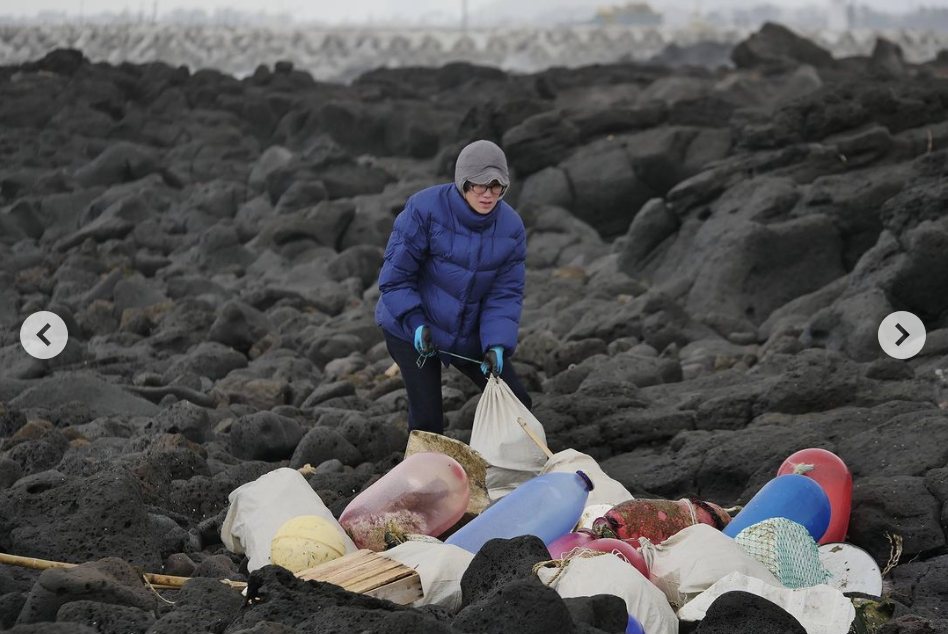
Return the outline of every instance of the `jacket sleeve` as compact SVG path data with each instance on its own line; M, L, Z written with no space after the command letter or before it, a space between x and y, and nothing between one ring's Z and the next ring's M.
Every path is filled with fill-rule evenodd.
M495 345L503 346L508 354L513 354L517 344L519 325L522 309L525 280L526 238L525 231L522 227L517 236L517 245L511 257L498 272L491 288L484 297L481 304L480 319L480 343L484 351Z
M392 315L404 325L409 334L427 321L418 287L418 276L420 265L428 253L428 232L425 220L411 197L405 208L397 217L388 243L379 277L381 300Z

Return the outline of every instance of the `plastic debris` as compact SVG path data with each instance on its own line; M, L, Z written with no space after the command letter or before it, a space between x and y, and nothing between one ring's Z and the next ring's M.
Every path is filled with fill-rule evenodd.
M318 565L338 558L344 555L346 551L341 531L338 526L319 516L310 515L293 518L278 530L271 543L271 562L287 569L295 574Z
M697 500L683 499L675 501L669 500L641 499L628 501L614 507L603 516L593 521L593 530L601 536L622 539L636 539L643 537L654 543L659 543L674 535L683 529L696 524L706 524L720 529L730 521L730 516L721 508L713 504Z
M466 474L458 462L446 455L437 453L419 453L408 457L351 501L340 517L339 522L359 547L382 552L386 547L386 535L408 534L440 535L457 523L468 507L470 492Z
M882 574L878 565L873 557L863 549L848 543L830 543L819 547L818 552L821 562L830 575L826 583L845 593L857 592L874 596L881 596L883 589Z
M792 520L806 527L813 539L817 541L823 536L829 524L831 513L830 502L822 487L812 479L797 474L790 474L776 477L763 486L750 501L724 529L724 533L732 538L749 526L768 519L782 517Z
M818 539L819 544L844 541L847 534L850 519L853 487L852 475L844 462L833 453L821 448L810 448L796 452L787 458L778 469L777 475L796 474L811 478L821 486L829 499L831 510L830 522L822 538Z
M588 494L593 487L591 482L582 472L570 473L552 473L538 476L528 481L500 500L448 538L446 542L476 553L487 540L495 538L510 538L525 535L535 535L548 545L569 532L575 525L585 505Z

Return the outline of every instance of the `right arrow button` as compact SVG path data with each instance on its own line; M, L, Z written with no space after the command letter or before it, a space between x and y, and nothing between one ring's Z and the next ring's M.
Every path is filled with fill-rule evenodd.
M907 311L897 311L886 316L879 326L877 334L880 346L887 355L896 359L905 360L912 358L922 350L926 339L926 329L924 323L915 315Z
M900 346L910 334L901 326L898 322L895 327L903 334L896 342L896 346Z

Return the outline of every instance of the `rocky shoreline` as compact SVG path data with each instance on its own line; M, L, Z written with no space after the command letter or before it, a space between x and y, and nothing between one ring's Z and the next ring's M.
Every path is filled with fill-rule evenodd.
M529 574L543 545L516 539L476 558L460 614L403 608L320 584L313 591L275 567L253 573L249 584L267 600L242 610L243 597L214 579L244 579L241 557L226 552L219 533L230 491L280 466L317 466L307 481L337 516L354 495L397 462L407 441L404 392L373 319L378 268L394 217L414 190L451 179L453 157L469 139L492 138L506 149L516 180L508 197L528 226L528 279L517 364L554 451L570 447L588 453L638 497L693 495L724 505L746 502L790 453L819 446L837 453L853 471L855 487L849 539L886 565L892 534L902 537L901 563L885 578L895 617L883 634L948 631L948 211L948 64L908 64L894 45L880 40L871 56L841 59L773 24L734 49L735 70L620 64L517 75L465 64L367 72L349 85L323 83L283 62L242 79L159 64L92 64L77 51L58 50L37 61L0 70L0 552L93 565L36 573L0 564L0 627L17 632L612 632L620 609L606 597L563 600ZM915 312L929 330L923 352L905 363L883 355L875 337L881 319L895 309ZM60 314L71 332L65 352L48 362L29 357L19 343L19 323L39 309ZM443 389L449 436L468 440L478 395L458 372L446 372ZM162 599L140 583L132 567L199 578ZM767 617L748 617L745 630L769 631ZM733 623L736 605L725 621L703 621L701 633Z

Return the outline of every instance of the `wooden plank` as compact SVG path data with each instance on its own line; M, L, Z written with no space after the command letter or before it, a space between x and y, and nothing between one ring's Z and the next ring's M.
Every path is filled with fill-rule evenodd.
M303 571L296 576L302 579L331 583L350 591L384 599L404 605L413 602L424 596L418 572L395 561L368 550L360 550L322 565Z
M376 575L371 571L367 571L363 574L348 580L345 587L361 587L365 590L380 586L385 584L402 578L409 575L413 571L405 570L401 568L385 571L381 571Z
M368 561L367 555L374 554L372 551L364 550L359 550L342 557L326 563L300 572L297 576L305 580L316 580L321 581L364 561Z
M423 596L423 590L420 582L420 578L417 575L409 576L376 589L366 592L367 596L372 596L379 599L387 600L400 605L407 605L422 598Z
M347 571L342 572L325 579L327 581L347 587L358 583L365 579L370 579L374 578L379 579L381 584L383 579L387 579L392 572L397 572L403 566L397 562L380 557L378 559L382 561L360 564Z
M371 580L367 580L361 584L353 585L351 591L361 593L367 593L390 585L401 581L405 579L410 579L414 575L404 574L399 577L386 580L386 581L383 585Z

